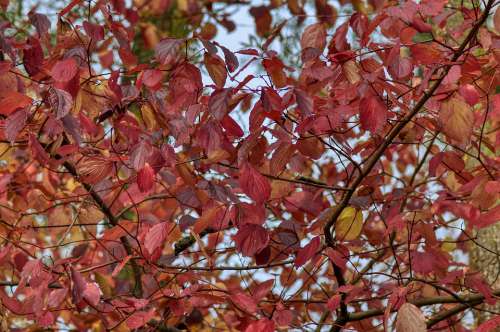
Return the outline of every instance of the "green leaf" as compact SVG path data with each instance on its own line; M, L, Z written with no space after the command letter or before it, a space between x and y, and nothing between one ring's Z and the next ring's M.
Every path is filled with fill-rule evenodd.
M433 37L431 33L418 33L412 38L413 42L418 43L426 42L434 40L433 39Z

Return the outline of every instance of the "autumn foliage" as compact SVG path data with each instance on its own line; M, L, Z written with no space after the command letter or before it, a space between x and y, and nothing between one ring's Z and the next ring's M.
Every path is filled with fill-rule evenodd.
M1 1L0 60L0 272L1 330L152 331L289 331L391 330L404 331L493 331L500 323L500 313L490 309L491 318L479 327L474 314L499 301L500 289L490 286L481 272L472 268L468 253L477 243L476 232L500 221L500 130L500 13L498 1L410 0L273 1L258 3L243 1L105 1L67 0L50 16L39 7L24 17L9 15L9 1ZM256 44L232 50L223 45L223 34L239 32L234 10L243 11L254 23ZM498 254L500 248L485 248Z

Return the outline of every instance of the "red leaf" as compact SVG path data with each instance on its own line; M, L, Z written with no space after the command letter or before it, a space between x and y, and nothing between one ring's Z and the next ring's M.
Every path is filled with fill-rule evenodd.
M239 64L237 57L235 56L233 52L232 52L228 49L226 47L222 46L219 45L222 50L224 54L224 56L225 62L229 71L229 72L233 72L238 68Z
M252 294L254 299L258 301L262 300L270 291L274 285L275 281L274 279L270 279L261 283L254 289Z
M221 122L222 127L224 128L229 135L240 138L241 137L243 137L244 133L240 126L239 125L235 120L233 120L231 116L227 115L225 115Z
M37 139L33 134L30 134L29 139L29 145L30 145L33 156L39 163L43 164L47 164L49 160L49 157L47 153L40 144Z
M251 314L254 314L257 310L257 305L253 298L254 297L249 296L242 292L237 292L237 293L230 296L231 301L241 310L245 311Z
M339 294L333 296L329 299L326 306L327 306L328 309L333 312L340 306L341 300L341 295Z
M258 50L254 49L245 49L243 50L238 51L235 53L246 55L254 56L258 56L259 54Z
M69 58L64 60L59 61L52 67L51 74L55 81L60 82L69 82L76 75L78 71L78 67L76 62L73 58Z
M23 63L27 73L31 76L33 76L40 72L40 68L42 67L44 58L43 50L40 43L38 39L31 37L29 37L27 42L26 47L23 52Z
M68 292L69 291L65 288L61 289L56 289L51 291L48 297L48 301L47 303L49 307L54 308L58 307L66 298Z
M268 180L263 176L252 166L248 163L245 163L240 169L239 183L243 191L258 204L263 203L270 197L271 191L271 187Z
M260 251L266 247L269 241L269 234L267 230L263 227L259 225L251 224L245 224L239 228L238 232L234 237L238 251L247 256L253 256Z
M44 327L48 327L55 323L55 318L51 311L44 311L39 317L37 314L37 322L40 326Z
M276 310L273 316L273 320L275 321L277 325L283 327L287 327L292 323L294 316L292 311L290 310Z
M294 89L294 93L296 98L298 108L303 116L306 117L310 116L313 112L313 101L311 97L304 91L299 89Z
M104 29L102 26L88 22L89 21L84 21L83 24L84 29L87 35L94 41L99 41L103 39L104 39Z
M361 126L364 130L368 130L374 133L379 132L384 126L386 122L387 118L387 111L385 106L378 97L372 95L372 96L362 98L360 102L360 118Z
M84 308L86 306L82 304L82 301L84 297L84 293L86 289L87 285L87 283L83 277L80 272L79 272L71 266L70 268L72 284L72 298L73 302L80 310Z
M473 221L473 225L479 228L483 228L494 224L500 221L500 205L497 205L497 206L493 208L488 211L481 214L477 219Z
M146 162L152 153L152 149L150 144L145 140L141 140L138 144L136 144L130 156L130 160L133 167L136 171L140 170L145 166Z
M274 322L266 318L263 318L259 320L248 325L246 329L245 328L245 332L274 332L275 330L275 326Z
M476 332L487 332L496 331L496 327L497 329L500 325L500 315L499 317L498 315L494 317L481 324L476 330ZM497 10L497 12L500 12L500 10Z
M141 192L147 192L152 189L155 181L155 177L156 175L154 169L148 164L150 163L145 163L144 167L137 172L137 184Z
M30 21L36 29L39 36L41 37L48 33L48 31L50 28L51 24L49 18L45 15L43 14L30 12L28 15Z
M475 274L466 278L466 284L480 292L485 298L485 302L490 305L495 305L496 301L497 301L493 295L491 287L489 285L483 278L480 274Z
M16 140L16 138L19 133L24 127L28 118L28 113L24 109L20 109L14 112L9 115L5 122L5 134L7 139L12 143Z
M436 44L425 43L427 44L415 44L410 47L413 58L415 62L420 64L429 65L442 62L442 56L445 54L439 48Z
M321 240L319 236L313 238L309 243L298 251L294 264L295 267L299 267L303 265L308 261L317 253L319 248L321 244Z
M0 101L0 114L8 116L17 109L26 107L32 103L32 99L21 93L14 91L9 91Z
M134 313L126 319L126 323L129 328L132 329L136 329L141 327L147 324L155 315L155 309L152 309L148 311L138 311Z
M150 254L151 254L158 248L163 245L168 233L169 226L170 226L168 222L162 222L151 227L145 237L145 247Z

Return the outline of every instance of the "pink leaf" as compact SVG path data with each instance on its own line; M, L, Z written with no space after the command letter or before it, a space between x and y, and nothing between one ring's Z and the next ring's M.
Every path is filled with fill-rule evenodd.
M398 311L396 322L396 330L399 332L427 332L425 317L418 307L410 303L404 303Z
M148 252L151 254L158 248L163 244L167 236L167 232L169 227L169 223L165 222L157 224L150 229L146 235L145 240L145 246Z
M157 88L160 84L163 78L163 72L159 70L155 69L147 69L149 70L145 70L142 74L142 80L143 84L149 88Z
M171 38L167 38L162 40L156 45L155 50L155 55L157 59L160 63L164 65L168 64L174 60L177 56L178 50L181 44L182 44L182 40L178 39Z
M49 307L54 308L58 307L66 298L68 292L67 289L63 288L61 289L56 289L51 291L48 297L48 301L47 303Z
M52 67L51 74L55 81L60 82L69 82L76 75L78 71L78 67L76 62L73 58L69 58L64 60L59 61Z
M94 282L90 282L92 283L87 283L83 294L84 299L87 300L90 305L95 306L99 303L101 294L99 286Z
M133 256L128 255L115 267L111 275L112 277L116 277L127 263L131 258Z

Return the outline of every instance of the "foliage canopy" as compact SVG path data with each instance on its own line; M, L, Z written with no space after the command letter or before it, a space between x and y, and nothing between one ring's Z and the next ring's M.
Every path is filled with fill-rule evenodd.
M476 242L475 232L500 221L500 161L498 156L500 113L500 13L498 1L423 0L419 1L362 0L271 1L263 6L245 1L141 0L128 5L126 1L66 1L54 16L33 9L25 19L11 13L8 1L4 0L0 34L0 193L0 291L3 330L67 329L101 331L171 331L176 329L260 331L289 330L374 330L423 331L427 329L465 331L474 324L467 312L477 312L483 303L494 304L500 294L470 264L467 254ZM227 49L215 36L239 30L233 16L235 10L247 12L255 21L255 35L247 49ZM490 331L500 324L498 313L477 330Z

